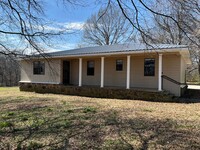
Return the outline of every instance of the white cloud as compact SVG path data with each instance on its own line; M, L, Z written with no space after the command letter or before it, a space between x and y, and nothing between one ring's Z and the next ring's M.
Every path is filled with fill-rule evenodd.
M41 27L43 26L36 27L40 30L53 31L57 31L57 32L65 30L59 27L55 27L46 25L45 26Z
M74 30L82 30L83 29L84 23L82 22L72 22L70 23L64 23L64 26L69 29Z
M77 45L79 45L75 42L79 41L81 36L84 24L83 22L65 22L63 23L56 22L52 23L49 23L43 26L44 27L40 26L32 25L35 30L43 31L44 30L46 32L58 32L65 31L74 34L64 34L63 33L62 38L52 37L51 41L50 42L52 43L47 43L51 46L46 46L42 41L38 40L37 43L40 47L44 48L47 52L51 52L61 50L65 50L77 48ZM22 39L17 35L2 35L2 39L1 37L0 41L1 42L8 45L11 49L18 49L18 50L22 49L26 49L27 54L31 54L29 53L36 51L28 46L30 46L25 39L22 38Z
M67 31L69 32L79 30L83 30L84 23L82 22L67 22L61 23L55 22L48 25L40 26L35 26L36 29L50 31L58 32L63 31Z

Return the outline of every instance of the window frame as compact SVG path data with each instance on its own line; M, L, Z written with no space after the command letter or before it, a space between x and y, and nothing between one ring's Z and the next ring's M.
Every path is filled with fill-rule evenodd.
M43 61L34 61L33 64L33 75L45 75L45 62ZM39 64L36 64L37 63Z
M87 76L94 76L95 74L95 61L93 60L88 60L87 63ZM90 67L91 64L89 63L92 63L93 67Z
M123 59L117 59L116 62L115 66L116 64L116 71L123 71ZM121 64L118 63L122 62L121 63Z
M150 77L154 77L155 75L155 68L156 62L155 58L145 58L144 61L144 76ZM146 64L146 61L149 61L147 60L152 61L155 63L153 64L153 66L145 66L149 64Z

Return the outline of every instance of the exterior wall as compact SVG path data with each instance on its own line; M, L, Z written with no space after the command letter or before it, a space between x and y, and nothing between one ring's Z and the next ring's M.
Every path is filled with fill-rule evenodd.
M127 63L127 59L124 55L124 57L109 57L111 58L107 57L105 59L105 63L104 80L104 86L117 87L117 86L126 88L126 77ZM123 70L121 71L116 71L116 60L123 60Z
M93 58L87 59L85 58L81 61L83 61L82 64L82 83L83 87L84 85L99 86L100 86L100 75L101 69L100 71L101 67L101 59L99 58ZM88 76L87 73L87 61L94 61L95 65L94 70L94 76Z
M28 60L28 61L25 60L21 61L20 66L21 64L21 82L25 82L40 83L52 83L57 84L61 83L61 65L61 61L57 59L58 60L51 59L53 60L46 61L45 59L45 74L43 75L34 75L33 72L33 61Z
M153 55L149 55L145 56L132 56L131 59L131 73L130 86L133 87L146 88L150 88L157 89L158 87L158 57L157 55L151 56ZM146 58L154 58L155 60L155 76L144 76L144 59Z
M185 79L186 76L185 75L187 67L187 65L182 57L181 58L181 78L180 76L181 80L180 79L181 83L185 83L186 80Z
M163 55L163 75L165 75L179 82L181 82L181 56L179 55ZM180 94L180 85L175 84L165 79L163 79L163 89L167 91L169 91L177 96L180 96L181 92Z

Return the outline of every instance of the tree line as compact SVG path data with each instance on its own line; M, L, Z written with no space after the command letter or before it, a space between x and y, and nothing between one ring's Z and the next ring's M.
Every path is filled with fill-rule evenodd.
M7 57L3 55L0 55L0 86L17 86L20 79L20 67L16 60L16 58L12 56Z

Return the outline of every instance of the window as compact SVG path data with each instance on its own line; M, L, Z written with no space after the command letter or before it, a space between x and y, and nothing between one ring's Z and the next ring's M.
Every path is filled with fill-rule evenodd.
M123 60L116 60L116 71L122 71L123 69Z
M38 75L44 75L45 73L45 63L41 61L37 61L33 62L33 74Z
M144 76L154 76L155 74L155 59L145 59L144 66Z
M88 61L87 64L87 75L89 76L93 76L94 74L94 61Z

